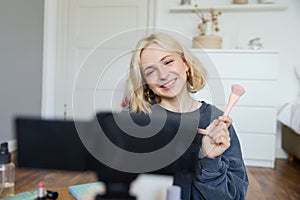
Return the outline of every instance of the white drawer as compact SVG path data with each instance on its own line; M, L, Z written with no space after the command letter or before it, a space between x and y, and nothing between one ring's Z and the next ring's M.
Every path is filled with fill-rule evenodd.
M230 115L233 119L233 123L238 133L239 132L254 133L258 134L263 133L261 134L266 134L275 135L276 131L277 122L276 117L276 112L277 112L275 108L259 107L234 107Z
M248 134L238 134L239 139L241 144L242 150L243 155L244 159L255 160L274 160L275 156L275 135L268 135Z
M213 52L193 51L196 55L208 70L209 76L210 78L233 79L239 79L270 80L277 79L278 75L279 66L279 62L278 53L252 53L236 52L232 53L222 52Z
M273 106L277 106L278 97L278 93L277 91L278 85L276 81L252 80L223 80L209 79L206 86L200 91L195 95L198 100L204 100L210 103L220 105L226 105L228 101L229 96L231 92L231 84L238 84L244 87L246 91L244 95L240 99L237 104L241 106L269 106L267 107Z
M241 80L224 80L223 82L225 91L226 99L226 101L229 97L231 90L231 85L234 84L239 84L244 87L246 91L243 96L239 99L238 105L243 106L274 106L274 107L278 105L278 85L276 81L254 80L249 81Z

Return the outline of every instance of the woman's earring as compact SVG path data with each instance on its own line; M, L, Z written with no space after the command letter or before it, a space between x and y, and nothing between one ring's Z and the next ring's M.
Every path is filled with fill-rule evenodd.
M194 93L197 91L194 89L192 76L189 69L186 73L187 77L188 89L190 92Z
M190 78L190 71L188 70L187 72L186 70L187 80L191 79Z

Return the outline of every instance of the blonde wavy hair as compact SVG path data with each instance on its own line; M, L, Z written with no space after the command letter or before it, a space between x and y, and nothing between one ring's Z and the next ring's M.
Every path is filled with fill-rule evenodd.
M140 69L140 58L142 51L150 45L154 43L165 49L169 51L175 52L179 54L187 65L189 69L187 73L187 82L188 92L195 93L204 87L206 83L206 78L207 74L206 70L197 57L195 56L187 49L182 45L173 37L164 33L154 33L148 37L142 38L137 44L135 49L133 50L130 65L130 70L128 83L127 87L127 91L128 97L130 101L130 112L139 113L151 113L152 107L152 102L154 99L158 102L160 102L160 97L154 94L149 88L147 84L144 79ZM153 93L149 94L149 91Z

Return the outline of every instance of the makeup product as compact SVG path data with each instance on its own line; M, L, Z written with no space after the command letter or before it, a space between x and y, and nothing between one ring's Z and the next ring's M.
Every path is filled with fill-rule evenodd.
M47 193L46 190L44 182L40 182L38 185L38 191L37 200L46 200Z
M1 142L0 157L0 199L14 195L15 174L15 166L13 162L11 162L11 155L8 148L8 143L6 142L2 143Z
M237 84L235 84L231 86L231 92L227 106L227 107L223 115L224 116L228 116L233 106L236 104L240 97L241 96L245 93L245 89L241 86Z
M58 197L58 192L47 190L46 193L46 197L50 199L57 199Z
M104 183L105 182L91 182L93 183L88 183L76 185L69 186L69 191L76 199L80 199L84 197L92 197L96 195L97 194L102 195L106 193L106 187Z
M174 185L170 187L167 190L167 200L180 200L181 198L181 188L178 186Z
M4 199L6 200L33 200L37 199L38 193L38 189L36 189L34 190L28 191L19 193L13 196L11 196ZM54 200L58 198L58 192L52 191L47 190L47 194L46 198L49 199L54 199Z

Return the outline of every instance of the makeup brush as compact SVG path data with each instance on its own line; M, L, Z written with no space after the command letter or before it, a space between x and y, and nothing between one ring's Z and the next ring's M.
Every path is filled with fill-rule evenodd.
M231 86L231 92L227 106L227 107L223 115L224 116L228 116L233 106L236 104L240 97L241 96L245 93L245 89L241 86L237 84L235 84Z

